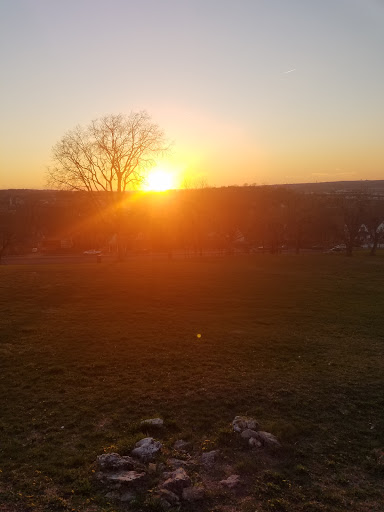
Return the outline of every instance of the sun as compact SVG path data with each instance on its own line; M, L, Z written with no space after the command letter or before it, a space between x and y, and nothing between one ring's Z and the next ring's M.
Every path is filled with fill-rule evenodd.
M165 191L171 189L175 186L173 173L163 168L157 167L150 171L145 181L143 189L147 191Z

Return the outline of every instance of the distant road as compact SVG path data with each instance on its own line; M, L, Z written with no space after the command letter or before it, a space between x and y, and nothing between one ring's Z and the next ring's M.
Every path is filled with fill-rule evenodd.
M59 264L68 264L97 263L97 255L86 255L82 254L66 255L53 255L31 254L30 255L20 256L6 256L2 258L1 265L36 265ZM124 260L141 259L168 259L168 253L164 252L134 253L128 253L124 256ZM195 252L186 253L183 251L176 251L172 253L171 259L192 258L200 258L199 253ZM203 251L202 257L224 257L227 255L223 252L213 251ZM113 262L117 260L116 254L101 255L101 263L109 262Z
M97 263L97 255L85 255L80 253L71 255L53 255L33 254L22 256L6 256L2 258L1 265L35 265L58 264L68 264ZM168 259L168 253L164 252L158 252L138 253L132 252L125 255L123 260L142 259ZM198 252L192 252L176 251L172 253L171 259L187 259L200 257ZM207 250L202 253L201 257L227 257L228 255L224 252ZM109 262L113 262L117 260L116 254L101 255L101 263ZM309 249L301 249L299 254L322 254L324 251L313 250ZM290 254L294 254L294 249L285 249L279 255ZM269 254L269 251L258 251L255 253L249 253L250 256L258 254ZM238 251L230 255L237 256L245 255L245 253Z

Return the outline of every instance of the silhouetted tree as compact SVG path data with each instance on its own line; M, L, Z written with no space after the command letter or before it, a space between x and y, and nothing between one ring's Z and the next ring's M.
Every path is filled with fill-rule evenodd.
M166 139L164 133L157 124L153 123L149 115L144 111L137 113L132 113L128 116L118 115L111 115L92 121L90 125L84 128L79 126L65 134L61 140L53 147L53 158L54 164L48 171L48 184L54 187L75 190L84 190L88 192L95 203L99 205L107 196L109 209L108 216L114 220L119 257L122 251L120 240L124 192L137 186L145 180L146 173L155 163L155 159L169 149L169 144Z

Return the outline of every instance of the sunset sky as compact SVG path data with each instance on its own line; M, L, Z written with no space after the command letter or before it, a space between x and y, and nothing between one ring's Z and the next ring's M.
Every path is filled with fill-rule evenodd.
M211 186L251 183L261 184L368 179L384 179L384 0L61 0L0 0L1 78L0 188L44 188L45 170L49 164L52 146L69 130L105 114L124 113L146 109L174 143L173 153L162 165L181 179L204 180Z

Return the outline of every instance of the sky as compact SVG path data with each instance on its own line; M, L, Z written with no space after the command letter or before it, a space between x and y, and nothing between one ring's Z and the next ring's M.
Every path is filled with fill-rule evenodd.
M0 0L0 59L1 63L0 126L0 188L44 188L46 169L51 163L51 148L69 130L104 115L146 110L173 141L173 152L160 165L182 179L215 186L371 179L384 179L384 0Z

